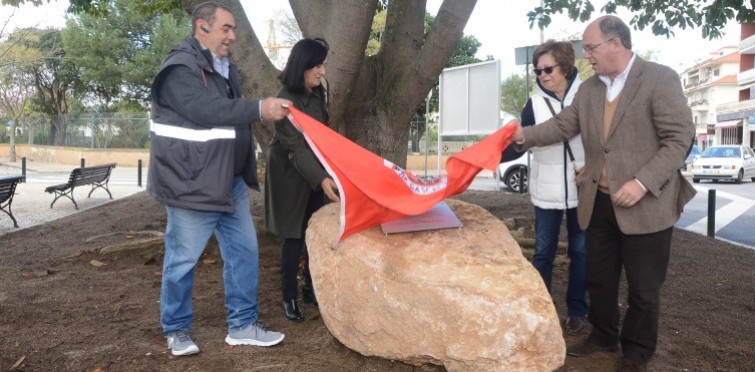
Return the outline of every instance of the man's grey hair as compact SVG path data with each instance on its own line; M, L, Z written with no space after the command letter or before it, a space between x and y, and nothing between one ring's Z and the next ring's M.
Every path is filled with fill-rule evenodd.
M629 27L618 17L610 15L601 18L599 22L599 26L602 33L606 38L606 40L613 38L618 38L627 50L632 50L631 33Z
M213 1L209 1L200 4L193 10L192 15L192 34L196 34L196 21L201 19L207 22L208 24L213 25L215 21L216 17L216 13L217 9L222 9L231 13L229 9L223 5Z

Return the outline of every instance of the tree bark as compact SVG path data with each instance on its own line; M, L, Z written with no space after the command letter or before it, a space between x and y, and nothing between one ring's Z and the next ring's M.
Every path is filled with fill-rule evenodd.
M16 148L15 143L16 121L14 120L10 126L9 141L9 162L14 163L18 160L17 159Z
M424 21L426 0L411 0L392 3L388 8L386 28L379 53L373 56L365 55L371 24L377 8L378 0L369 0L354 2L299 0L290 0L290 5L304 36L309 38L321 37L327 40L331 48L328 60L328 78L331 126L366 149L403 167L406 163L411 118L432 88L452 54L475 5L477 0L443 0L434 24L428 34L424 36ZM235 14L237 25L237 41L233 51L233 60L241 69L246 96L255 98L275 94L280 86L277 78L278 70L272 65L248 20L239 1L221 1ZM255 126L255 134L264 152L273 132L268 124ZM201 0L181 0L185 9L190 12Z

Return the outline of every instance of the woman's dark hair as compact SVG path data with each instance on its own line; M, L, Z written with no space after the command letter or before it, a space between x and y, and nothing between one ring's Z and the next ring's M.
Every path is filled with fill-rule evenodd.
M304 81L304 72L324 62L327 56L329 49L328 43L324 39L318 38L313 39L302 39L295 44L292 49L285 67L279 76L279 79L288 90L299 93L304 93L306 89Z
M575 54L571 43L562 41L548 40L537 47L533 53L533 66L537 69L539 58L545 54L551 53L555 61L559 65L567 80L572 78L575 72L574 65L575 67Z

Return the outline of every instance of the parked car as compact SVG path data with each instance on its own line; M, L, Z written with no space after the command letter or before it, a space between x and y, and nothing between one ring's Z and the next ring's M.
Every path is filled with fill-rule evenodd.
M744 178L749 178L755 183L755 154L750 148L740 145L725 145L710 147L703 152L701 156L693 165L692 175L694 183L698 183L703 179L709 179L716 183L719 180L733 180L737 183L741 183Z
M680 168L681 170L685 171L692 168L689 167L695 162L693 161L698 160L702 153L698 146L697 145L693 145L684 163Z
M498 173L499 179L510 189L515 192L522 192L521 185L523 184L525 193L527 191L529 170L528 167L528 157L531 156L529 151L516 159L499 164Z

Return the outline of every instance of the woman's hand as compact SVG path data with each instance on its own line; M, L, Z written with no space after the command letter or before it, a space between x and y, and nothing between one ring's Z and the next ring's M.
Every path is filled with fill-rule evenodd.
M324 192L329 199L334 202L340 202L339 193L337 185L333 179L329 178L325 178L321 183L321 186Z

